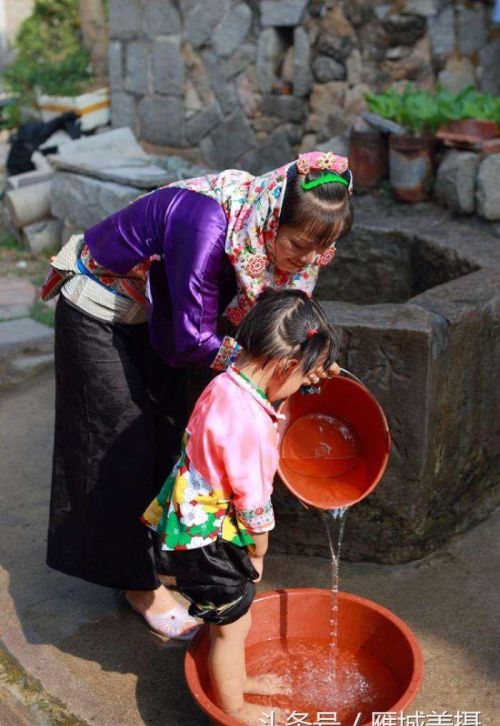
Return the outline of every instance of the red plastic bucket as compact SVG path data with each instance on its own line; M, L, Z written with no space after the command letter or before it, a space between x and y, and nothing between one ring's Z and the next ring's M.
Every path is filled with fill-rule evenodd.
M338 648L362 655L370 663L375 677L385 674L376 700L367 708L353 702L350 710L363 712L360 726L371 726L370 711L399 712L408 708L415 698L421 685L423 673L423 659L418 641L408 626L398 617L377 603L349 593L338 592ZM311 657L319 642L327 648L330 641L331 591L312 588L298 588L267 592L259 594L251 607L252 625L246 640L246 663L249 676L274 670L271 665L279 652L286 654L299 639L310 645ZM241 722L224 713L214 704L208 671L209 629L204 625L190 644L185 660L185 673L189 689L198 705L207 715L212 723L221 726L241 726ZM304 704L300 692L291 696L290 708L311 712L336 710L335 704L319 702ZM343 723L353 723L352 713L347 714L339 711L339 720ZM263 703L257 696L246 696L249 701Z
M367 496L379 482L387 466L391 445L391 438L385 414L376 399L360 381L339 375L322 382L319 393L308 395L298 392L281 405L280 412L287 418L280 422L280 458L278 471L281 478L290 491L305 503L323 509L333 509L352 505Z

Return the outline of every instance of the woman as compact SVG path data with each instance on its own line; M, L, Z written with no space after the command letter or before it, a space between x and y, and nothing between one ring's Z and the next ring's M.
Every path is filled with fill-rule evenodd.
M184 368L192 364L223 371L237 356L238 346L232 338L218 334L218 320L222 312L236 326L266 287L298 288L312 294L319 267L333 260L336 241L350 230L352 219L350 199L352 180L346 158L314 151L291 163L257 178L237 169L180 182L147 194L77 237L72 238L52 262L52 270L42 288L42 299L48 299L62 289L56 311L56 424L47 563L50 567L95 583L124 590L129 603L154 630L170 637L188 637L196 623L159 582L156 554L148 531L138 519L169 473L187 417Z

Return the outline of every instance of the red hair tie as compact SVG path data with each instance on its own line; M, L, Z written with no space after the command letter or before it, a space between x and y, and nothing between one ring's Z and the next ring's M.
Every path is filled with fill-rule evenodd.
M314 328L311 328L307 333L307 339L311 339L314 335L318 333L318 329Z

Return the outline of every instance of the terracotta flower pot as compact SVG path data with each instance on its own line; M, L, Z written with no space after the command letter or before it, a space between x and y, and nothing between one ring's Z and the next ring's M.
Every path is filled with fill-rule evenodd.
M432 167L431 148L429 136L405 136L389 135L389 156L390 182L395 198L401 201L414 202L426 200L429 195L429 188L432 177Z
M388 176L388 156L387 139L385 135L376 131L363 132L352 130L350 138L349 159L349 165L354 175L355 187L365 190L375 189L381 181Z

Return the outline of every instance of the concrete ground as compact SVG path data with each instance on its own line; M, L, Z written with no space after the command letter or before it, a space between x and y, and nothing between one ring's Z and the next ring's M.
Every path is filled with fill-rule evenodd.
M120 726L147 724L205 726L208 722L192 701L182 678L184 644L164 641L147 630L139 618L121 605L118 593L52 572L44 564L53 422L53 373L49 371L0 396L0 724L46 724ZM500 546L500 510L482 523L427 558L406 565L390 566L345 562L341 564L341 589L375 600L402 617L419 637L426 666L423 686L409 713L420 710L427 714L481 711L483 725L496 726L500 723L499 651L500 573L498 553ZM331 566L327 559L272 555L267 558L265 577L261 589L280 587L329 587ZM475 721L446 720L446 724L471 724Z

